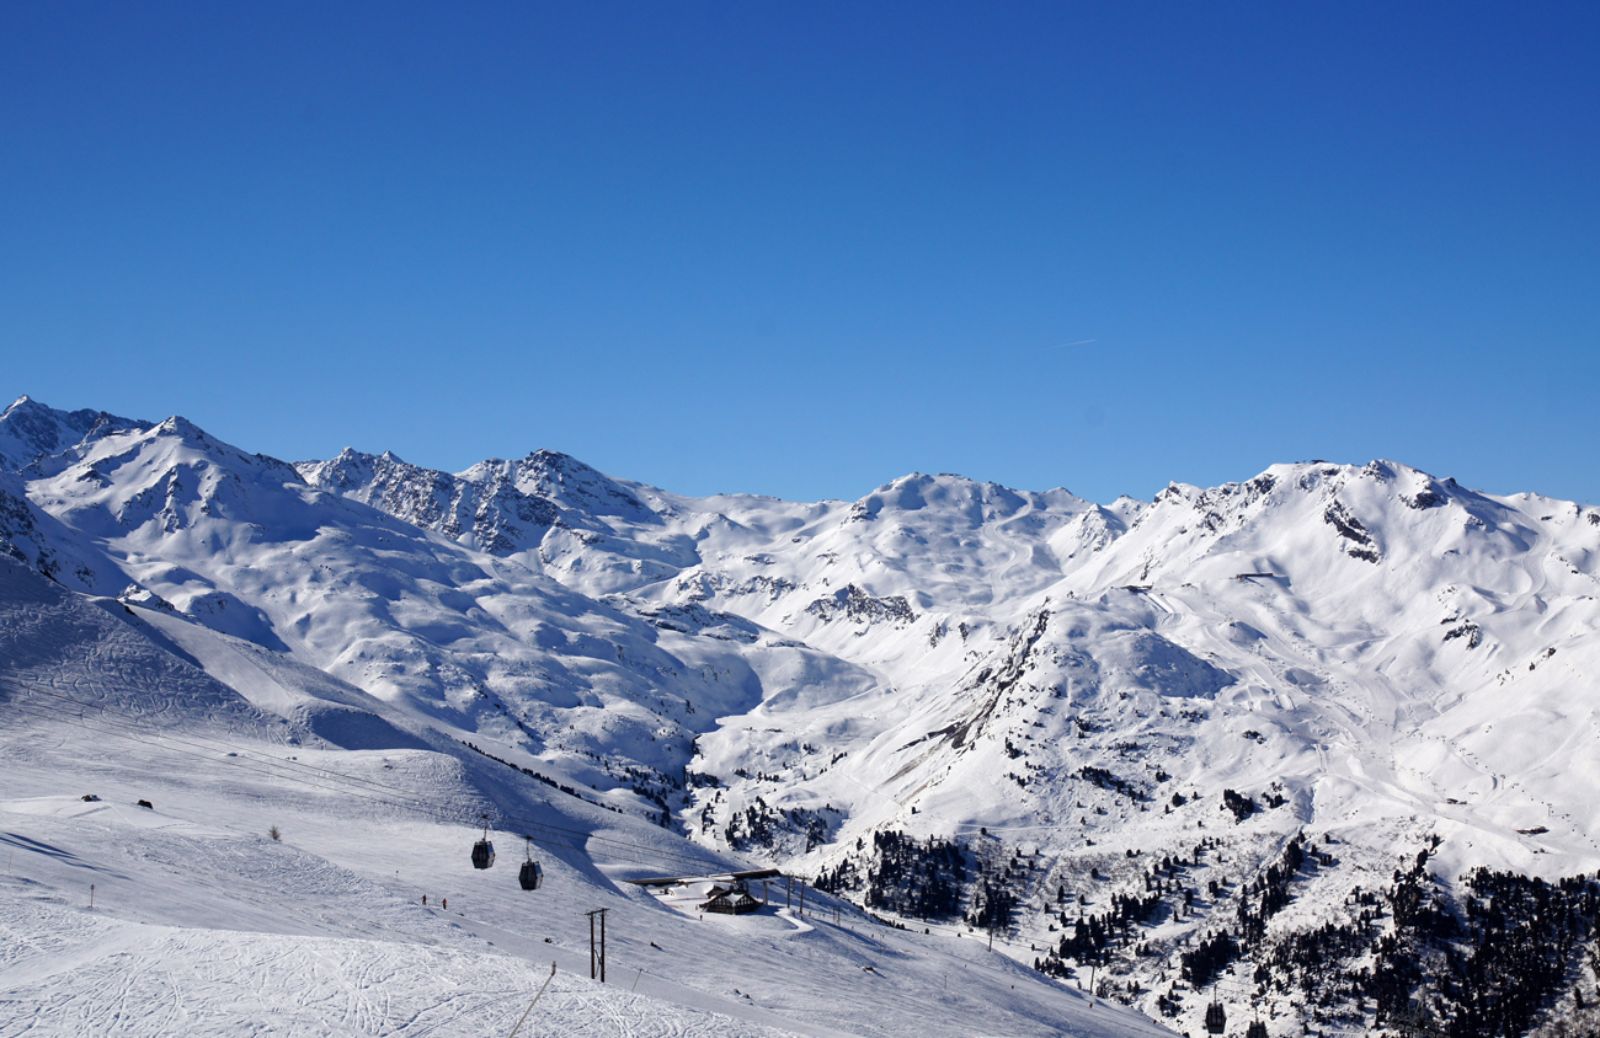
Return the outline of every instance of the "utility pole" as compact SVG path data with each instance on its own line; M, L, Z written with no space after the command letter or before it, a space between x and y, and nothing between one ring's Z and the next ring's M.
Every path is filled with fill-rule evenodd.
M785 885L786 909L792 909L792 876L785 876Z
M802 884L799 892L798 915L804 916L805 887L803 883Z
M597 909L586 913L589 918L590 930L591 978L605 983L606 976L605 963L605 920L608 909ZM599 916L599 932L598 953L597 955L595 916Z

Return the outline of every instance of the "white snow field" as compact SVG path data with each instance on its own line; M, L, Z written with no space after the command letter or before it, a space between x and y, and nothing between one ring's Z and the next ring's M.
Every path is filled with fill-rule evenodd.
M1061 489L1032 493L947 475L908 474L853 502L679 496L542 451L449 474L354 450L294 466L222 443L179 417L153 424L20 400L0 415L0 777L0 829L18 839L4 912L20 948L0 974L0 1026L91 1028L126 1001L126 1026L157 1034L180 1008L200 1031L496 1033L557 961L542 1034L597 1027L872 1034L1126 1034L1151 1025L1076 993L1087 982L1180 1032L1199 1033L1210 993L1185 979L1182 958L1228 925L1297 834L1321 849L1257 944L1215 978L1237 1015L1257 1004L1271 1035L1300 1034L1311 1019L1296 993L1257 983L1255 969L1322 924L1366 926L1369 950L1393 922L1361 919L1360 901L1437 840L1428 867L1447 891L1479 865L1552 880L1600 870L1600 509L1533 495L1489 496L1395 462L1286 464L1216 489L1173 484L1150 501L1087 502ZM759 866L819 879L906 931L868 922L860 910L811 892L830 912L698 920L621 880ZM1120 937L1103 963L1072 960L1064 985L1028 969L1083 919L1157 887L1168 900ZM966 865L956 904L918 915L901 895L922 879L893 872L877 841L904 838L927 850L954 840ZM612 983L588 986L586 910L611 907ZM501 864L479 875L466 864L472 823L485 812L500 830ZM516 889L517 832L532 835L549 882L535 894ZM980 876L1002 883L1015 900L988 949ZM1377 1031L1371 1007L1351 999L1339 1027ZM194 997L175 998L156 980L169 968ZM422 894L451 897L452 916L420 907ZM91 979L102 968L138 976L129 987ZM262 1006L259 1024L208 1016ZM273 964L309 980L293 998ZM1356 951L1339 968L1367 970L1370 952ZM85 913L87 881L108 899Z
M175 639L170 616L139 618L66 592L8 559L0 566L0 859L0 1035L506 1035L526 1012L522 1033L551 1035L994 1034L1166 1034L1128 1010L1100 1003L966 940L900 933L813 893L815 915L793 916L775 906L752 916L703 918L668 907L624 878L661 872L725 870L717 858L651 824L590 805L462 749L433 748L382 720L377 702L366 726L340 725L366 743L390 733L396 748L341 749L315 735L318 702L357 703L359 694L284 663L269 669L248 645L194 628ZM607 908L607 984L589 980L587 912ZM477 872L467 860L483 812L516 827L490 833L501 854L495 867ZM544 883L531 893L517 886L523 831L534 835ZM236 683L225 687L192 663L199 660ZM528 1009L555 964L549 990Z

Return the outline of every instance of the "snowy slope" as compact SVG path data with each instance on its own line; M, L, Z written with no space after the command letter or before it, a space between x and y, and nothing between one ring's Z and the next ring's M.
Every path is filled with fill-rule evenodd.
M528 1018L535 1033L634 1035L970 1033L1152 1035L1160 1030L965 942L909 936L873 923L849 906L813 899L828 919L769 910L736 919L688 917L618 878L675 869L714 874L728 865L654 825L604 809L448 742L344 749L299 726L273 720L200 669L227 674L259 706L294 714L308 699L382 712L348 687L317 681L292 664L266 664L243 644L168 615L88 602L8 562L0 563L0 660L0 855L0 1034L507 1034L556 965L552 984ZM608 908L608 985L587 978L587 909ZM503 863L480 873L466 862L478 813L488 815ZM546 882L531 895L516 887L521 831L534 835Z
M117 563L148 594L205 627L252 642L359 687L423 722L458 731L523 742L530 753L561 756L602 784L616 787L623 777L604 777L619 751L629 764L651 757L651 744L665 739L682 758L693 734L681 721L690 709L722 714L752 699L751 666L741 657L718 666L681 659L662 649L663 633L646 620L574 592L522 566L455 544L365 505L308 485L287 465L223 445L179 418L102 439L53 475L32 480L28 491L38 507ZM776 655L804 654L798 649L773 649Z
M699 739L687 827L708 842L816 870L850 873L857 845L882 830L962 840L975 862L1022 850L1052 863L1015 887L1036 908L1018 915L1011 935L1033 952L1055 939L1049 892L1071 884L1088 913L1130 893L1142 872L1127 866L1126 852L1176 854L1218 820L1222 790L1281 804L1219 834L1232 848L1191 872L1196 883L1241 884L1303 830L1341 842L1342 869L1324 868L1298 895L1308 923L1334 920L1360 874L1382 876L1438 835L1434 869L1446 886L1479 865L1555 880L1600 866L1596 610L1600 510L1528 495L1494 498L1390 461L1358 467L1313 463L1275 466L1251 480L1209 489L1174 485L1149 503L1086 504L1061 491L1029 495L949 476L908 475L853 503L792 504L755 498L687 499L632 485L661 521L613 523L586 561L607 555L612 538L661 544L684 532L696 546L693 563L655 582L593 584L584 569L547 553L545 571L578 589L623 588L635 601L691 603L736 613L856 665L872 678L849 686L805 678ZM1238 905L1227 898L1149 932L1171 965ZM1156 971L1131 961L1108 972L1145 992L1129 999L1157 1013ZM1197 1027L1201 1001L1183 1000L1177 1023ZM855 896L872 898L871 882L856 875Z
M221 443L180 418L153 424L56 412L28 400L2 418L15 558L49 572L42 548L94 571L71 587L121 595L142 631L318 752L443 754L464 768L462 781L504 811L524 793L484 791L479 773L515 772L461 747L464 741L569 790L555 796L597 823L638 828L683 851L680 833L709 850L799 871L880 914L955 941L994 934L997 951L1084 984L1093 973L1108 994L1193 1033L1208 998L1192 957L1227 933L1240 941L1211 983L1266 1008L1271 1033L1293 1033L1305 1020L1378 1031L1393 1007L1286 967L1324 925L1350 936L1327 960L1348 974L1382 978L1391 945L1435 948L1388 914L1389 877L1426 849L1427 881L1453 906L1480 865L1553 881L1600 869L1600 637L1600 509L1525 494L1496 498L1393 462L1287 464L1216 489L1173 485L1150 501L1085 502L1066 491L1023 492L950 475L908 474L855 501L790 502L740 494L695 499L609 476L551 451L445 473L358 451L290 466ZM1269 993L1252 982L1258 966L1290 986ZM1063 938L1116 916L1088 945ZM1288 875L1288 901L1262 893Z

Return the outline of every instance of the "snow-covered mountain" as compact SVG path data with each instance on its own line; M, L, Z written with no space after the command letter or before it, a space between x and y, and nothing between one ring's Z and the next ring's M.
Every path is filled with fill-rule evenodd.
M201 710L203 721L273 745L313 745L332 759L382 752L447 763L460 795L514 816L536 795L588 812L561 827L620 826L663 853L778 866L932 940L976 937L1045 974L1097 989L1180 1031L1197 1032L1212 1001L1227 1006L1232 1030L1254 1004L1270 1034L1301 1033L1304 1025L1398 1031L1409 1012L1434 1017L1459 1034L1519 1033L1594 1005L1595 931L1600 853L1600 509L1530 495L1488 496L1395 462L1286 464L1221 488L1170 486L1151 501L1087 502L1062 489L1031 493L949 475L908 474L855 501L800 503L739 494L695 499L607 475L546 450L449 474L354 450L293 466L223 444L181 418L146 424L89 411L58 412L23 397L0 417L0 540L10 581L48 577L59 609L106 604L230 707ZM1021 1010L999 1023L958 1016L954 1031L1030 1029ZM7 658L0 687L41 688L41 677ZM840 1018L843 1031L928 1029L908 1013L904 1027ZM1507 939L1520 926L1546 935L1537 949ZM82 685L115 685L117 670L96 670ZM507 790L500 772L543 779Z

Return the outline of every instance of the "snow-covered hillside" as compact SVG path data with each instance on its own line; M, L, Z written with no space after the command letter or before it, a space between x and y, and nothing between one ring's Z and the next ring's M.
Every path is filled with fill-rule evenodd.
M551 985L527 1017L532 1033L614 1035L898 1034L903 1032L1133 1035L1165 1033L1135 1015L1043 978L974 942L901 933L813 890L805 914L773 906L740 918L686 916L626 880L659 873L718 874L732 862L579 790L479 754L354 687L170 610L75 595L11 560L0 560L0 855L0 1034L508 1034L548 978ZM607 985L589 980L587 910L607 908ZM479 816L487 817L503 863L480 873L467 862ZM526 833L544 872L540 889L524 893L515 881Z
M1571 878L1600 869L1600 509L1528 495L1488 496L1394 462L1285 464L1217 489L1172 485L1150 502L1089 503L1063 490L1025 492L948 475L906 475L853 502L683 496L606 475L551 451L444 473L356 450L293 466L228 446L178 417L154 424L23 400L0 416L0 535L15 622L0 676L12 745L31 748L6 767L32 793L3 808L35 819L13 833L82 856L113 822L59 789L60 764L19 726L54 724L47 695L92 695L93 711L319 762L333 782L410 783L384 817L317 803L298 851L378 883L387 868L418 884L432 863L464 884L461 821L555 811L533 835L574 869L567 898L620 899L684 950L659 994L676 1004L794 1031L811 1022L846 1033L1094 1033L1100 1019L1074 992L1088 984L1179 1031L1197 1032L1213 1000L1239 1029L1251 1004L1271 1034L1301 1033L1304 1024L1379 1032L1414 1010L1466 1034L1518 1032L1593 1003L1597 881ZM613 882L624 845L661 871L776 865L909 930L856 920L849 932L756 917L737 939L755 977L804 970L791 1002L750 980L733 1003L697 1000L731 969L717 946ZM207 909L113 921L181 929L157 934L78 920L61 962L122 942L193 948L195 958L355 960L356 913L297 929L293 949L236 941L220 953L184 928L273 929ZM523 984L540 949L499 936L492 963L468 942L425 954L411 919L372 936L370 977L480 968L500 988ZM197 802L179 824L255 834L304 793L265 777L239 781L223 814ZM160 752L118 750L63 773L160 782L168 802L211 791L150 767ZM1504 930L1558 913L1571 924L1542 949L1506 958ZM886 1014L854 973L891 955L909 971ZM225 852L207 867L218 891L248 875L267 897L272 869ZM475 1006L421 986L407 995L462 1028ZM864 1005L803 1010L804 991L859 991ZM42 979L37 993L98 1013L93 997ZM375 1028L369 1006L328 1026ZM362 989L361 978L329 974L329 991ZM78 641L50 641L68 612ZM10 987L34 975L0 965ZM711 1016L682 1028L718 1034Z

